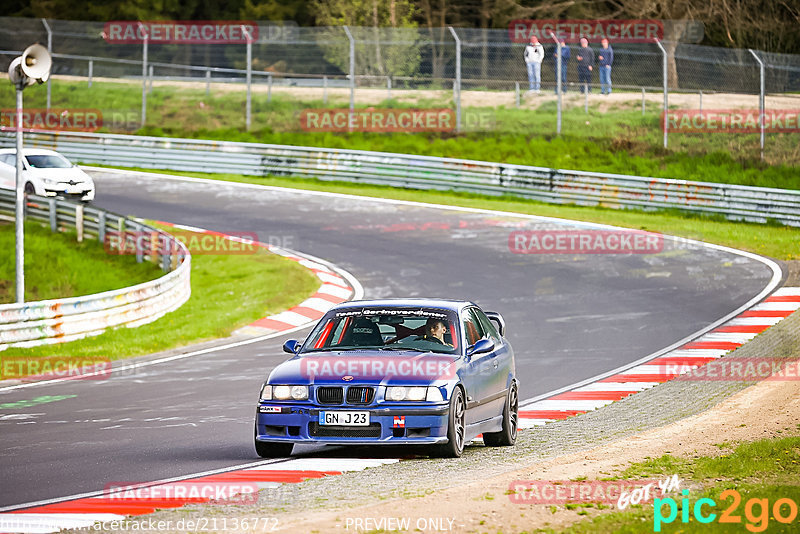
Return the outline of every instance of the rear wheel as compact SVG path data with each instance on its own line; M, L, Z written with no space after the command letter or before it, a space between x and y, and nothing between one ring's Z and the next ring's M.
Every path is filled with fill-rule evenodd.
M483 433L483 439L486 446L510 446L515 444L518 426L518 393L516 383L512 381L507 397L503 412L502 431L494 433Z
M456 458L462 455L465 443L465 416L466 406L463 391L458 387L454 389L450 404L449 415L448 434L447 432L448 442L443 444L435 445L433 451L433 455L440 457L447 457Z

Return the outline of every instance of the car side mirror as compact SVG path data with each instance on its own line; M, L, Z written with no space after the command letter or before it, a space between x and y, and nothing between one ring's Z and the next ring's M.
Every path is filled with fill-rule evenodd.
M474 344L468 347L466 351L466 356L471 356L475 354L478 354L490 352L494 349L495 346L493 341L484 338L478 341Z
M284 352L292 354L297 354L301 346L301 344L297 340L291 339L285 342L283 346Z
M505 322L503 318L499 313L495 312L485 312L487 318L496 324L498 332L501 336L505 336Z

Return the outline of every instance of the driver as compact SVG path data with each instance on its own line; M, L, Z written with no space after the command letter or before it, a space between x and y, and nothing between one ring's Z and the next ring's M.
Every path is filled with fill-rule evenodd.
M444 335L447 331L447 327L444 320L435 318L429 318L424 326L425 334L415 339L433 342L452 347L452 345L444 341Z

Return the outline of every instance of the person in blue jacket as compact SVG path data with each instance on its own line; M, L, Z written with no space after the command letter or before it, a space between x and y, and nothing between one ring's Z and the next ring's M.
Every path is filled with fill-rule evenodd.
M601 94L610 94L612 85L611 82L611 72L614 59L614 51L609 45L609 40L604 38L601 42L602 48L598 51L599 71L599 75L601 87Z
M567 67L570 57L570 48L563 37L559 37L561 45L561 65L562 93L566 92L567 88ZM553 54L554 60L555 83L554 92L558 92L558 47L556 47Z

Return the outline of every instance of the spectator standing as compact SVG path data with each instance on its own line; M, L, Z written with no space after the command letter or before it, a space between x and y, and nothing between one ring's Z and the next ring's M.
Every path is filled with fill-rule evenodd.
M559 39L561 46L561 65L562 93L567 91L567 67L570 56L570 49L563 37ZM558 92L558 47L557 45L553 54L554 60L555 84L554 92Z
M580 41L581 48L580 48L576 57L577 62L578 76L581 92L586 91L591 93L591 74L592 74L595 57L593 49L589 47L587 38L581 38Z
M529 92L534 92L539 93L540 89L541 73L541 66L544 56L544 48L539 42L537 36L532 36L530 42L526 47L524 53L524 57L527 69L529 84Z
M611 72L614 59L614 51L609 45L608 39L604 38L601 42L602 49L598 52L599 70L599 76L601 87L601 94L610 94L612 85L611 82Z

